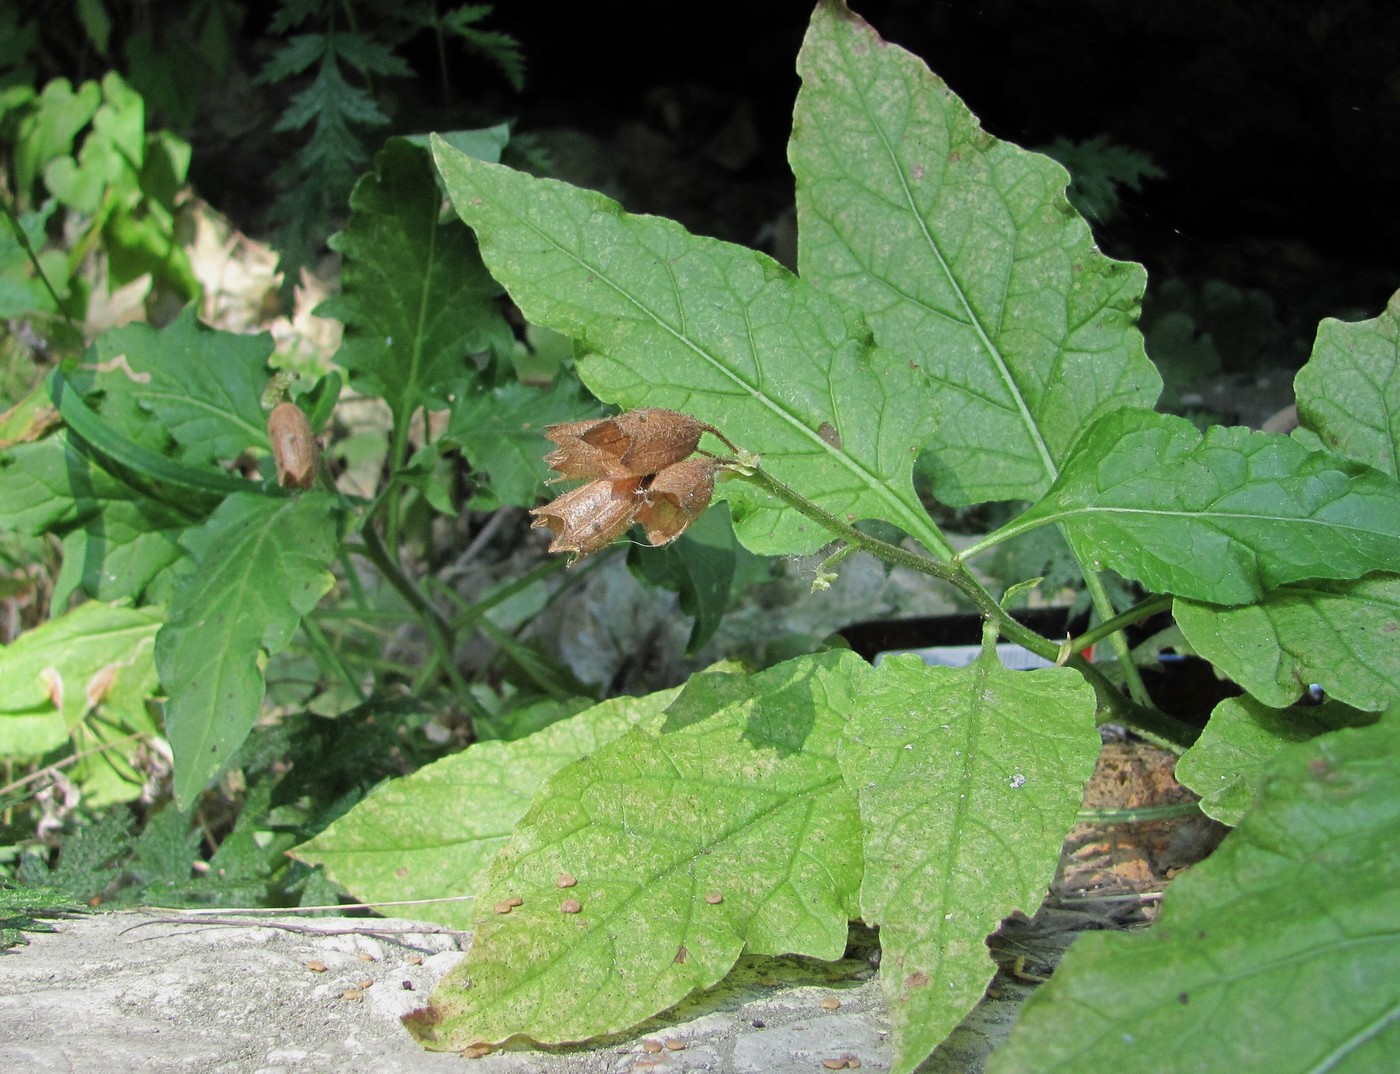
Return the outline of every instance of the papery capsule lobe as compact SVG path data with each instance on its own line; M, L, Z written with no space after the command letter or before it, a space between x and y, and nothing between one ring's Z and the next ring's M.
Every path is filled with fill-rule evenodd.
M295 403L283 402L275 407L268 416L267 429L280 486L289 489L308 489L314 484L319 454L319 445L304 413Z
M562 476L558 480L570 478L592 479L646 476L687 458L695 451L706 426L688 415L661 408L642 408L603 419L556 424L546 428L545 436L559 446L545 457L545 462Z

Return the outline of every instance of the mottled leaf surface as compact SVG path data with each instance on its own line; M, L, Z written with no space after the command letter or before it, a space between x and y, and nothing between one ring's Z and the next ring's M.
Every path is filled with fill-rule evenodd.
M1400 564L1400 482L1326 452L1311 452L1288 437L1236 427L1213 427L1203 436L1185 418L1129 409L1099 420L1078 442L1048 494L1001 532L1015 532L1047 522L1061 522L1083 562L1114 570L1154 590L1218 604L1250 603L1279 585L1304 579L1349 579Z
M309 865L323 865L328 875L362 901L369 903L478 894L491 863L543 782L566 764L596 751L635 725L656 718L677 693L678 688L638 697L617 697L519 740L482 742L384 785L292 854ZM444 902L414 908L413 917L467 930L480 914L474 902Z
M1174 607L1175 620L1194 649L1256 698L1276 708L1293 704L1311 684L1319 684L1329 696L1361 709L1380 710L1400 698L1400 575L1382 574L1351 581L1296 582L1273 591L1257 604L1229 607L1177 600Z
M925 667L916 657L902 656L883 660L853 712L839 758L849 786L858 798L865 837L865 873L860 895L862 919L881 928L881 975L895 1033L895 1072L911 1072L980 999L995 969L983 941L1013 909L1033 913L1053 878L1064 834L1072 824L1100 748L1093 691L1078 674L1066 669L1014 672L986 654L966 668Z
M1294 380L1301 425L1317 434L1330 450L1400 478L1400 294L1395 295L1380 317L1352 324L1329 318L1321 322L1310 359Z
M437 141L434 158L458 214L477 232L485 260L530 320L574 337L581 379L600 399L626 407L657 406L680 410L717 426L744 449L761 454L765 468L841 518L887 518L936 549L945 548L913 491L912 465L930 427L921 378L906 359L875 347L867 327L851 309L821 294L761 253L687 232L664 218L631 215L602 195L474 160ZM829 539L825 531L776 501L733 481L717 491L733 501L737 534L750 549L767 554L812 553Z
M490 871L469 959L440 983L428 1014L410 1026L434 1048L447 1049L522 1033L542 1042L572 1041L625 1029L724 977L744 948L756 953L802 953L833 960L843 953L861 871L859 819L836 762L837 739L869 667L849 652L798 658L753 676L700 675L706 688L723 679L720 707L663 733L637 728L549 779ZM512 898L522 902L505 914L493 909ZM561 889L559 879L567 874L578 883Z
M175 762L174 789L181 807L189 805L243 742L257 717L265 686L260 657L284 649L300 622L334 583L328 569L338 543L337 500L323 492L277 498L238 492L228 497L205 523L188 531L183 539L194 565L177 583L166 623L156 638L155 657L161 683L169 695L164 714Z
M1229 698L1217 704L1198 740L1180 757L1175 770L1176 779L1201 797L1200 808L1208 815L1231 826L1239 824L1257 794L1271 763L1287 746L1339 728L1372 722L1375 716L1338 703L1277 709L1248 696Z
M1254 807L1214 854L1171 884L1154 927L1137 933L1088 933L1076 941L1048 984L1033 995L1006 1045L992 1055L988 1074L1145 1070L1230 1074L1248 1070L1275 1074L1389 1072L1400 1052L1400 899L1400 855L1400 722L1389 717L1370 727L1339 731L1287 749L1271 764Z
M797 64L802 80L788 155L797 179L800 274L810 283L851 302L864 313L879 343L916 366L926 388L909 402L928 413L936 495L947 504L1037 497L1049 487L1080 429L1117 407L1152 407L1162 386L1135 324L1146 275L1139 265L1110 260L1097 250L1088 227L1065 199L1068 175L1057 162L987 135L963 103L915 56L887 42L842 3L826 1L815 12Z

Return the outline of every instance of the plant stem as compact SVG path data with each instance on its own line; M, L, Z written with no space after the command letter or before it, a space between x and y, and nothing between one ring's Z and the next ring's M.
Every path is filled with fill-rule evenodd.
M1102 640L1134 624L1171 608L1172 604L1172 597L1168 595L1157 595L1146 599L1124 612L1104 621L1068 642L1068 648L1073 652L1080 652Z
M367 698L365 692L341 659L319 625L309 617L303 619L301 625L306 636L323 667L327 667L351 689L362 704Z
M1123 673L1124 681L1132 698L1140 705L1150 705L1151 701L1138 669L1133 661L1126 637L1120 630L1109 634L1108 639ZM1086 587L1101 618L1106 621L1113 619L1116 613L1102 580L1101 574L1082 562L1075 554L1085 578Z
M389 583L421 617L446 674L460 698L460 702L473 719L483 718L489 715L475 698L457 666L453 654L454 633L451 626L391 557L371 522L362 528L367 556Z
M820 507L758 466L731 470L736 478L751 482L851 544L893 564L906 567L948 583L968 598L984 619L995 622L1002 636L1051 662L1064 662L1061 646L1037 634L1011 616L974 577L964 563L966 552L946 563L913 553L864 533ZM1079 656L1072 656L1066 662L1080 672L1096 691L1100 722L1125 722L1150 741L1178 752L1196 738L1195 729L1145 703L1125 697L1097 668Z

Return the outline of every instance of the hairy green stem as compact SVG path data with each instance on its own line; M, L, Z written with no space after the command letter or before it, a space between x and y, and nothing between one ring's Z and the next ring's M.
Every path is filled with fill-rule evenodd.
M894 565L904 566L947 583L962 593L985 619L996 623L1001 636L1052 662L1069 664L1081 673L1096 692L1100 722L1120 722L1131 726L1149 740L1178 752L1197 737L1195 729L1152 707L1124 696L1098 669L1078 655L1065 659L1061 646L1034 632L1005 611L964 565L965 553L946 563L918 555L864 533L817 505L758 466L732 469L735 478L751 482L851 544Z
M1125 684L1131 697L1140 705L1150 705L1151 701L1138 669L1132 660L1130 649L1125 635L1120 631L1115 631L1107 637L1122 671ZM1085 564L1076 553L1075 557L1084 575L1086 586L1092 601L1101 618L1106 621L1114 618L1116 613L1103 582L1101 574Z
M1127 627L1171 608L1173 599L1168 595L1157 595L1145 599L1126 611L1104 621L1068 642L1067 646L1071 652L1080 652L1102 640L1122 631Z

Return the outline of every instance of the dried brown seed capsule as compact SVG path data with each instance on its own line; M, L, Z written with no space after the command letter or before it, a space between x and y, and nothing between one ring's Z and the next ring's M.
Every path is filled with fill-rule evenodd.
M569 898L562 901L560 905L561 912L568 914L576 914L581 912L582 907L580 902L576 899Z
M709 427L688 415L662 408L640 408L608 418L558 424L546 428L544 435L559 446L545 457L545 461L564 478L617 478L646 476L689 457L696 449L702 434Z
M284 402L274 408L267 418L267 430L278 475L279 485L284 488L308 489L314 484L319 453L319 446L305 414L295 403Z
M549 551L573 553L574 562L605 547L627 530L643 505L641 478L627 478L619 480L596 480L565 493L550 504L532 510L534 528L548 528L554 535Z
M676 539L709 505L713 496L716 461L710 458L700 457L676 463L658 472L647 485L643 505L637 514L637 520L644 525L649 542L655 546L665 545Z

